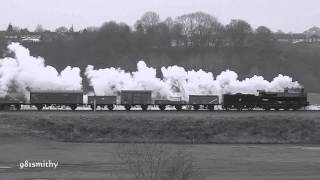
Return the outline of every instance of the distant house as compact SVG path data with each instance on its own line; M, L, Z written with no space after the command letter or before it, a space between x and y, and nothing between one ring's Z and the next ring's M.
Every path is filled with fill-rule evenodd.
M19 35L16 33L5 33L5 36L4 36L7 41L10 42L19 42Z
M320 36L315 34L312 35L308 37L307 38L306 42L311 43L319 43L320 41Z
M291 36L291 42L294 44L304 42L306 42L307 38L308 37L304 34L300 33L296 33L294 34L290 34Z
M37 34L25 34L27 35L22 35L20 36L20 40L21 42L25 42L36 43L41 41L41 35Z
M287 43L291 42L291 38L289 34L279 33L280 34L276 34L274 35L276 40L279 42L287 42Z
M23 33L25 34L14 32L6 32L4 38L5 36L5 39L9 42L19 42L32 43L36 43L41 41L41 35L36 33Z
M177 43L179 43L178 40L171 40L171 44L170 42L171 47L178 47L179 44Z
M170 45L172 47L178 48L185 47L186 47L186 43L185 40L171 40ZM190 42L186 42L189 44L187 45L190 45ZM187 46L189 47L191 46Z
M305 34L300 33L290 34L286 34L282 33L280 34L275 34L275 37L278 42L292 43L294 44L304 42L306 42L307 38Z

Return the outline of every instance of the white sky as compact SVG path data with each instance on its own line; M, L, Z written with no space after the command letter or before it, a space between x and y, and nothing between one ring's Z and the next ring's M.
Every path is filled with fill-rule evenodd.
M0 7L0 29L4 29L8 26L9 22L23 28L27 27L28 29L33 30L37 24L42 24L44 28L51 29L55 29L60 26L65 26L69 27L73 24L76 29L80 29L90 26L99 26L104 22L112 20L119 22L124 22L132 26L139 17L146 11L154 11L160 14L161 20L169 16L174 17L184 14L197 11L202 11L216 16L222 24L226 24L232 19L242 19L248 21L254 28L260 25L264 25L275 31L280 29L286 32L301 32L313 26L320 26L320 0L1 0Z

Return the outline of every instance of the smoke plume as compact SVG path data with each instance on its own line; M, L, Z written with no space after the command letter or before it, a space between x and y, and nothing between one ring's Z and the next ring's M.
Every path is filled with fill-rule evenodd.
M117 95L120 90L153 90L153 98L162 99L169 99L172 97L180 97L187 101L189 95L221 95L225 93L236 93L257 94L257 90L274 91L282 91L286 88L295 88L300 87L299 83L291 79L293 78L281 74L276 77L270 82L266 80L261 76L255 76L243 80L239 80L237 75L234 71L228 70L222 72L215 78L212 72L208 72L201 70L196 70L186 71L183 67L177 66L161 67L163 78L156 78L156 68L148 67L144 61L137 62L137 71L133 72L127 72L120 68L116 68L94 69L92 65L87 66L85 74L90 81L96 95ZM29 91L32 90L78 90L82 89L82 81L79 68L67 66L64 70L59 73L54 67L46 65L44 58L31 56L29 50L17 43L13 43L8 46L9 51L15 54L15 58L8 58L0 59L0 97L4 97L9 94L12 96L18 95L28 99Z
M14 94L21 95L28 99L28 92L31 90L78 90L82 89L82 84L81 86L82 79L80 75L80 69L76 67L74 68L67 66L60 74L54 67L45 65L45 61L43 58L30 56L29 50L18 43L12 43L8 46L8 50L15 54L15 58L8 58L0 59L0 97L3 97L9 94L11 95Z
M196 70L187 71L182 67L176 66L162 67L161 70L163 77L162 79L156 77L156 69L147 66L144 61L139 61L137 65L137 71L133 72L127 72L120 68L108 68L95 70L93 66L88 66L85 73L94 89L96 95L115 95L121 90L153 90L153 98L166 99L170 99L170 97L181 97L182 99L187 100L189 95L206 95L210 94L221 95L225 93L234 93L257 94L258 90L273 91L279 92L284 90L284 88L296 88L300 87L299 82L293 81L291 77L285 76L280 74L270 82L266 80L261 76L254 76L240 81L236 72L230 70L222 71L215 79L212 72L206 72L202 70L194 71Z

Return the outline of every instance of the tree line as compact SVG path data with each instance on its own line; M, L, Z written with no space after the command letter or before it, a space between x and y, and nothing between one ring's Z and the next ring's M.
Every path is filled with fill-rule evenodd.
M196 12L182 15L175 18L168 17L162 21L156 12L147 12L136 21L133 28L126 24L112 21L106 22L99 27L88 27L76 32L73 27L60 27L53 31L46 30L39 24L34 31L42 35L42 41L38 43L32 43L24 44L30 49L32 54L38 56L43 56L49 64L61 69L68 65L78 66L84 69L89 63L99 68L114 66L132 71L136 69L136 62L142 59L152 66L158 68L171 65L180 65L188 69L203 69L218 74L223 70L230 69L237 71L240 78L256 75L263 75L269 80L280 73L290 75L313 91L320 91L319 87L315 85L320 79L320 75L316 67L319 63L320 56L319 45L281 43L277 41L275 32L264 26L253 28L248 22L238 19L231 20L228 24L224 25L215 17L203 12ZM18 32L28 30L15 27L8 27L7 31Z

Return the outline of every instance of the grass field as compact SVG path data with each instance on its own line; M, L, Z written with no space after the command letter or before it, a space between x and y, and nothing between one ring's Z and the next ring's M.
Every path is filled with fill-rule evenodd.
M192 111L180 112L173 111L167 112L154 111L150 112L127 112L123 111L109 112L100 111L96 112L82 111L78 112L64 111L23 111L19 112L0 112L0 179L117 179L124 172L116 156L117 149L119 145L114 142L161 142L175 151L181 150L191 153L195 160L196 166L209 180L213 179L230 180L241 179L245 180L276 179L320 179L320 160L319 156L320 150L320 111L306 111L288 112L284 111L274 112L257 111L251 112L247 111L239 112L196 112ZM33 169L19 169L19 163L26 160L33 161L51 160L58 161L60 166L56 169L45 169L41 168Z
M123 172L115 155L118 145L110 143L75 143L59 142L40 139L25 138L19 139L5 138L1 138L0 155L0 179L84 179L116 179ZM187 151L193 155L198 168L205 175L207 180L240 180L246 180L250 179L259 180L265 179L274 180L296 179L313 180L319 179L320 175L320 160L319 156L320 150L320 146L311 145L248 145L244 144L216 145L171 145L169 147L175 150L182 150ZM34 161L49 160L59 161L59 165L57 169L47 168L19 169L19 163L25 160Z
M147 112L138 111L134 112L118 111L114 112L108 112L101 111L96 113L88 111L77 112L65 111L23 111L19 112L0 112L0 137L7 136L17 137L21 136L42 137L59 141L84 142L151 142L184 143L198 144L205 143L320 143L320 111L281 111L277 112L273 111L269 112L262 111L224 112L196 112L192 111L180 112L173 111L169 112L161 112L159 111Z

